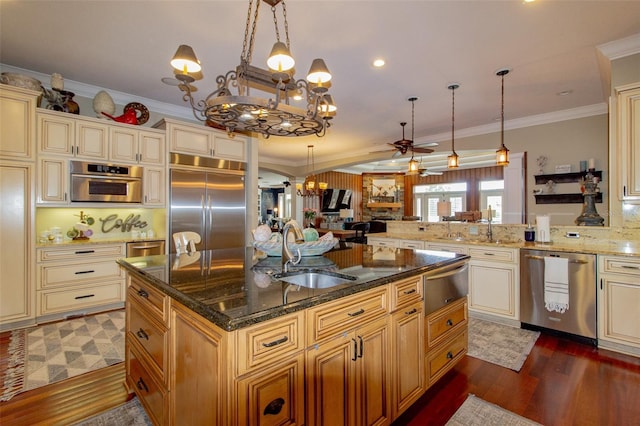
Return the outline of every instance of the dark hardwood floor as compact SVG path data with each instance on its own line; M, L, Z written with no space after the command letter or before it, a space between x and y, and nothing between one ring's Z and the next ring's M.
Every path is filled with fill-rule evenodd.
M444 425L471 393L486 401L547 426L574 425L640 425L640 358L600 349L563 338L542 333L520 372L514 371L467 356L453 370L448 373L399 419L393 425Z

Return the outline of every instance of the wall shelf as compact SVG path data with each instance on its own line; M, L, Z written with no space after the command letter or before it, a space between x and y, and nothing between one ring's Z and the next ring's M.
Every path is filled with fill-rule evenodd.
M389 208L394 209L401 208L403 203L384 202L371 202L367 203L367 208Z
M563 203L572 204L582 204L584 201L584 197L582 193L571 193L567 194L535 194L536 204L559 204ZM595 203L602 203L602 193L596 193Z
M550 180L556 183L563 183L578 182L589 172L583 171L585 172L576 172L553 174L548 174L536 175L534 176L536 184L546 184ZM602 171L592 171L591 174L595 177L597 177L601 182L602 178Z

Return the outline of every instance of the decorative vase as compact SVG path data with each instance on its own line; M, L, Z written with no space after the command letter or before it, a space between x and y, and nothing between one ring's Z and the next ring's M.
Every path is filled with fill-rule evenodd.
M79 104L74 101L73 98L75 95L75 93L64 90L60 90L60 92L63 97L63 104L66 112L73 114L79 115L80 111Z
M105 91L101 89L96 95L93 100L93 108L96 113L96 117L104 119L107 118L101 113L105 113L111 115L115 114L116 106L111 96Z

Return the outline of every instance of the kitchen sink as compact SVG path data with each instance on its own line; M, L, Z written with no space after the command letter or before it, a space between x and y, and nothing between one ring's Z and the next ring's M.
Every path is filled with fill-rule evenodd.
M290 272L282 274L274 274L272 278L285 282L303 287L320 289L333 287L337 285L351 283L357 279L357 277L334 272L316 271L306 271L304 272Z

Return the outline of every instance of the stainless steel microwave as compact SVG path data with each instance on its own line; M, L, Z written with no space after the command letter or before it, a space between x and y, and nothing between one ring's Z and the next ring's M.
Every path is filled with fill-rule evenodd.
M106 164L76 161L71 161L70 167L71 197L71 202L93 202L116 203L142 203L142 184L143 170L142 166Z

